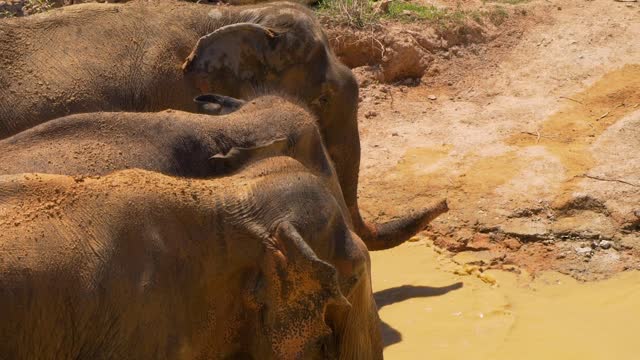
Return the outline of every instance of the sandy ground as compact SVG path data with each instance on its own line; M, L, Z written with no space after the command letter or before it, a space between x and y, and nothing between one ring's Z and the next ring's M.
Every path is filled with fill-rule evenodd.
M440 61L438 71L430 71L419 86L372 85L362 89L360 124L363 147L360 200L369 217L383 219L447 196L452 211L438 219L417 241L388 251L372 253L374 289L385 325L386 359L638 359L634 337L640 327L640 163L640 3L595 0L591 1L533 1L523 5L534 19L519 29L505 29L505 34L478 51Z

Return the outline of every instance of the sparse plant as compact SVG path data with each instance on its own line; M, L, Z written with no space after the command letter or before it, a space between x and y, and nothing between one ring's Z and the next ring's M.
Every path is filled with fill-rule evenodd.
M486 18L496 25L502 24L508 16L508 12L504 8L497 6L490 10L466 10L459 8L454 9L429 5L422 5L401 0L392 0L384 4L384 11L380 11L371 0L321 0L317 9L318 13L328 21L359 28L364 28L378 24L381 19L386 19L405 22L426 21L445 28L454 25L458 25L470 20L483 25ZM499 0L506 2L523 2L529 0Z
M55 4L49 0L27 0L24 5L22 10L25 15L27 15L44 12L53 8Z
M531 0L484 0L483 3L501 3L505 4L516 5L529 2Z
M16 16L17 15L13 12L7 10L4 10L0 11L0 18L11 18Z
M372 3L368 0L321 0L318 7L318 12L322 15L326 15L332 20L355 27L361 28L378 23L379 17L374 10Z
M497 6L488 12L487 16L494 25L501 25L507 19L508 15L508 13L504 8Z
M393 1L389 6L388 16L394 18L401 18L405 16L405 14L410 13L414 16L421 19L432 20L438 21L443 19L448 16L449 11L446 9L433 6L427 6L401 1Z

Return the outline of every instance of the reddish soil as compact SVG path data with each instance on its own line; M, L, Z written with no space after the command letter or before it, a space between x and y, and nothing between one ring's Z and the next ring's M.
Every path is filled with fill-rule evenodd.
M489 268L514 263L531 271L557 270L581 279L601 278L626 269L640 269L640 97L640 49L634 34L640 33L640 4L598 0L586 2L556 1L534 1L507 7L511 16L501 26L478 28L478 35L452 45L419 48L425 57L395 51L409 40L398 36L409 34L417 43L421 36L442 45L444 33L420 24L389 24L386 38L378 44L388 56L399 56L397 63L419 64L419 70L391 78L396 83L386 84L385 66L395 60L361 54L371 64L353 69L361 83L360 125L363 148L362 152L360 200L363 208L379 210L368 216L386 220L408 208L415 209L440 197L448 197L451 211L437 220L423 235L449 251L490 251ZM344 28L329 30L330 35L346 38L364 38L360 32L349 34ZM351 65L357 65L359 46L353 46ZM487 6L470 2L466 6Z

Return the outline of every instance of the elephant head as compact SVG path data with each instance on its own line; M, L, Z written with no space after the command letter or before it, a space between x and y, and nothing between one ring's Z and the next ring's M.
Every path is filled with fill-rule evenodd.
M358 87L353 73L335 57L319 24L307 10L292 4L280 4L254 9L239 17L247 21L224 26L200 38L183 65L183 71L202 92L214 92L246 99L266 91L283 93L304 103L317 118L319 128L329 156L334 164L345 202L350 212L355 229L371 250L381 250L399 245L424 228L433 219L447 210L446 202L441 202L417 212L380 225L366 223L361 217L358 206L357 193L360 162L360 145L357 114L358 100Z
M325 319L329 305L339 308L350 308L350 304L340 291L336 271L332 265L320 259L291 224L283 221L263 242L263 254L260 268L254 275L248 285L248 308L254 310L258 318L254 321L256 334L254 338L261 340L249 346L252 352L268 358L281 359L338 359L337 341Z
M324 320L331 330L331 337L323 340L320 347L326 349L335 348L341 359L380 359L382 355L380 324L375 301L372 294L370 260L365 243L349 228L347 217L339 200L326 186L325 181L310 174L302 164L288 157L276 157L248 165L242 172L250 176L254 171L265 179L253 194L256 204L269 204L266 208L259 206L253 210L268 219L273 219L273 223L267 224L270 248L277 254L302 259L311 259L297 265L293 261L283 262L276 257L267 268L272 269L287 265L291 271L262 271L266 274L315 274L317 279L337 279L337 288L331 292L332 301L327 306ZM295 288L297 292L310 290L312 281ZM295 317L302 310L294 306L286 311ZM273 198L281 199L280 203L286 203L286 208L280 208L274 203ZM295 183L284 181L292 176L297 179ZM290 277L299 281L304 278L299 275ZM278 308L286 309L290 305L280 304ZM345 296L348 302L338 300L340 296ZM292 284L282 289L295 289ZM303 271L305 267L316 270ZM286 279L279 282L286 285ZM283 177L273 173L278 171ZM331 264L330 268L322 264Z
M200 38L182 66L186 78L203 93L210 92L246 99L265 93L280 93L299 100L315 115L328 152L333 161L346 202L352 209L357 206L357 191L360 154L360 145L357 119L358 89L355 77L349 69L342 65L332 52L319 24L308 11L292 4L279 4L278 10L267 6L240 18L256 22L242 22L224 26Z

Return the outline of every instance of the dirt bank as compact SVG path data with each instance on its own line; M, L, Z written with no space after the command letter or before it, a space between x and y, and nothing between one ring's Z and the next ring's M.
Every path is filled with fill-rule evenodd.
M522 5L536 21L520 31L513 29L484 45L482 49L462 56L435 60L439 70L425 75L418 86L370 85L362 90L360 127L363 141L360 201L365 209L380 209L369 216L388 219L405 207L415 208L441 196L449 197L451 211L436 221L428 234L441 246L455 251L488 250L496 256L485 266L494 267L514 263L533 271L556 270L583 279L601 278L624 270L640 268L640 105L640 51L635 34L640 33L640 4L597 0L588 2L554 1L533 1Z

